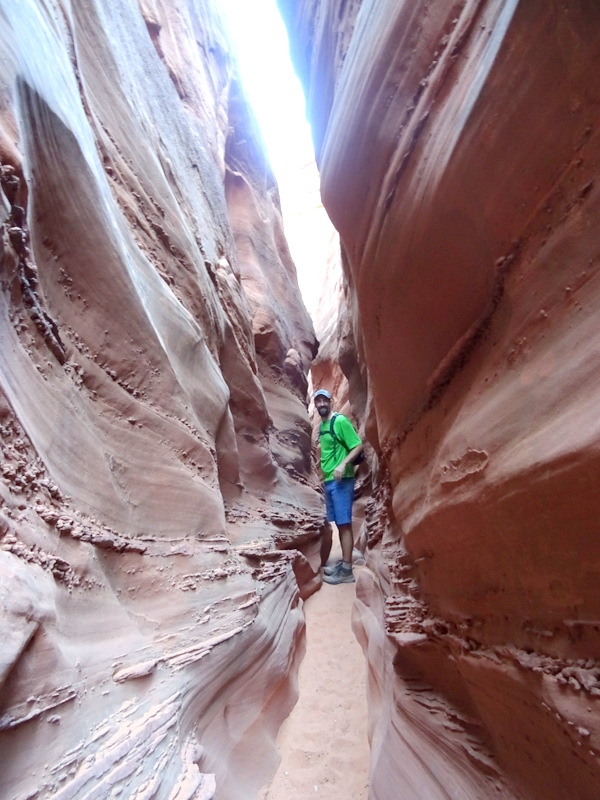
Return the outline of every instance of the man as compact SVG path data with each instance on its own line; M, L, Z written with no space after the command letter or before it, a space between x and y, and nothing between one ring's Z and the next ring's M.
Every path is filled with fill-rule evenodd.
M354 582L352 567L352 554L354 543L352 524L352 508L354 489L354 467L352 461L363 451L363 444L349 419L341 414L333 414L331 406L331 395L326 389L319 389L314 394L314 404L322 420L319 427L320 461L324 484L327 520L336 524L339 533L343 559L333 567L324 569L324 581L333 584Z

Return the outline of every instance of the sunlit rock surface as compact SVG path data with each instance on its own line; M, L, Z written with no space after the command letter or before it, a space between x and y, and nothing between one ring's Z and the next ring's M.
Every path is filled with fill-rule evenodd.
M0 796L8 798L212 798L248 800L275 766L274 734L294 699L294 671L302 645L303 621L299 597L315 589L322 502L310 484L310 425L305 408L306 372L316 348L312 325L299 299L295 271L282 232L277 190L239 86L215 3L109 0L49 2L0 1L1 98L0 419L2 454L0 530Z
M600 614L598 529L600 460L599 237L600 88L593 69L600 56L600 7L590 2L353 2L279 0L290 30L299 70L307 83L325 205L340 234L346 265L346 292L357 344L354 370L365 372L365 426L381 460L382 474L370 511L370 556L358 588L355 625L369 659L372 751L371 797L378 800L494 797L595 800L600 784Z

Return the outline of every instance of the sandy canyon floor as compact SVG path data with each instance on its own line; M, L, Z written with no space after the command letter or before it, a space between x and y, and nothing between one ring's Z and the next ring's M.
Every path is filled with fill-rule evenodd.
M369 758L365 680L366 667L362 651L351 629L351 612L355 594L355 584L325 585L305 603L307 632L306 653L299 670L299 700L280 730L277 741L281 762L272 784L263 789L259 800L306 800L313 797L325 800L366 800L368 795L368 770ZM355 575L361 568L355 566Z

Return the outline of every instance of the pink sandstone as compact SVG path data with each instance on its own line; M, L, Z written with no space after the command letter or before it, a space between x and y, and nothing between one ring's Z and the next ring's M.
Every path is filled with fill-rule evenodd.
M600 9L590 2L412 2L321 0L278 0L292 38L292 50L306 87L325 206L340 235L344 276L339 327L321 346L331 356L319 378L343 387L339 369L346 375L349 400L373 447L374 496L366 510L367 564L357 588L354 624L369 663L373 800L517 798L596 800L600 783L600 610L598 586L599 368L597 321L599 303L599 91L594 68L600 56Z
M215 3L109 0L82 3L0 0L1 112L0 426L2 435L2 476L0 480L0 796L8 798L214 798L248 800L275 770L274 734L293 703L304 622L300 600L317 587L322 508L310 462L310 424L306 407L307 370L317 348L313 328L299 295L294 266L284 239L276 185L245 100Z
M249 800L275 770L274 734L293 702L304 628L301 599L316 588L322 509L312 473L305 375L317 347L282 231L276 188L245 102L215 3L40 0L0 0L1 122L0 422L2 447L0 530L0 795L12 798L142 798ZM391 2L387 0L280 0L307 92L327 209L340 234L342 278L321 307L321 353L312 380L330 383L369 436L371 497L358 508L367 554L352 620L368 661L372 800L471 798L596 800L600 776L597 443L598 107L599 13L591 2Z

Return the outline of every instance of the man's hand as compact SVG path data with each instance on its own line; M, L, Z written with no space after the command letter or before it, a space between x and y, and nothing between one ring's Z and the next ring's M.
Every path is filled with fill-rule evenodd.
M337 466L334 470L333 473L334 479L338 481L342 479L345 471L346 465L343 461L342 463Z

